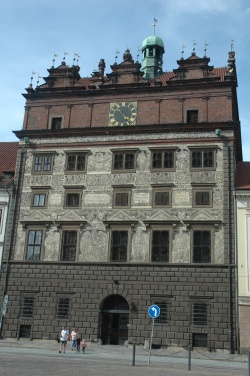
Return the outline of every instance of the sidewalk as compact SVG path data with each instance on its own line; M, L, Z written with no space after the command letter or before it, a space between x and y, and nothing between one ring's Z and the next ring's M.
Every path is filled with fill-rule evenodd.
M191 372L189 371L188 356L188 351L182 348L160 349L153 349L151 355L149 363L149 351L140 346L136 346L135 363L133 365L133 346L129 346L101 345L89 342L85 354L75 352L71 351L70 340L67 346L65 354L59 354L59 344L54 340L35 340L31 341L27 339L6 339L0 341L0 371L2 375L19 376L32 376L35 372L37 376L42 376L45 369L49 370L49 375L53 371L54 376L62 376L62 374L69 374L73 363L78 370L75 375L82 375L82 368L87 367L89 376L95 376L101 374L105 376L117 376L117 372L121 376L149 376L156 373L160 376L189 376L193 375L202 376L233 376L238 375L243 376L248 375L248 357L245 355L233 355L223 352L191 351ZM6 371L11 368L12 374ZM59 365L55 371L55 364ZM29 369L25 368L29 363ZM61 367L63 368L64 373L62 373Z

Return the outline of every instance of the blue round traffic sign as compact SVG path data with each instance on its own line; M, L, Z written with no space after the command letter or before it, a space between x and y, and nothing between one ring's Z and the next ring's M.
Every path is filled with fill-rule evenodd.
M160 307L156 305L151 305L148 310L148 313L150 317L154 319L158 317L160 314Z

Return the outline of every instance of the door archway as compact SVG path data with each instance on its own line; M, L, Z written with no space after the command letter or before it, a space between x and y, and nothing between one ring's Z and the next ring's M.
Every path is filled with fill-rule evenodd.
M129 309L129 306L125 298L119 295L110 295L103 303L101 313L101 334L102 344L123 345L128 338Z

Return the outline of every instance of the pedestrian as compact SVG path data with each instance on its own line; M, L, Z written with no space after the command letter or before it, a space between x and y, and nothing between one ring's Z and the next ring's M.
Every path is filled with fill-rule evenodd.
M77 329L75 328L74 328L71 333L71 341L72 341L71 345L71 349L72 351L76 350L76 341L78 337Z
M63 353L65 353L67 342L69 334L69 331L65 328L67 327L63 326L60 334L60 342L59 353L61 353L63 349Z
M76 340L76 345L77 353L81 352L80 351L80 349L81 337L79 333L78 336Z
M84 353L87 346L86 340L84 338L81 343L82 352Z

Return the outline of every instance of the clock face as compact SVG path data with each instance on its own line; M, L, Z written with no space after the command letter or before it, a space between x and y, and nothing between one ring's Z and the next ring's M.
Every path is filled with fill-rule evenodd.
M136 125L137 111L137 102L120 102L116 103L110 103L109 120L109 126L125 126Z

